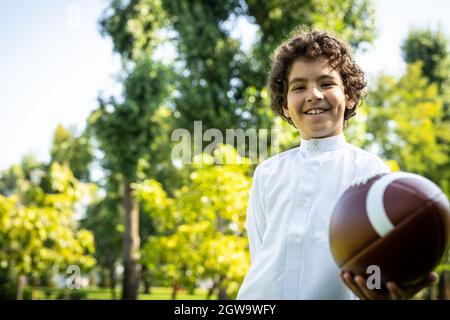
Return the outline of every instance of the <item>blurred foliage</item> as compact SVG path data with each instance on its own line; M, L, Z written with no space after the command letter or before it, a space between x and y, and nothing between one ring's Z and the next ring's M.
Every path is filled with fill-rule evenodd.
M422 61L421 69L423 75L427 78L430 83L435 83L438 87L439 93L443 94L446 89L448 91L450 63L450 58L448 52L448 47L449 43L444 33L440 30L434 31L430 29L411 29L407 37L403 42L401 46L402 54L404 60L408 65L418 61Z
M267 72L270 66L270 57L274 49L286 38L293 28L301 24L309 26L334 30L350 42L354 49L360 49L363 43L373 41L375 34L375 20L374 9L368 0L343 0L339 1L313 0L299 2L293 0L275 1L229 0L218 2L214 1L186 0L177 1L163 0L141 0L123 1L115 0L105 11L100 23L102 33L112 38L115 50L127 61L137 61L142 55L151 56L159 45L170 43L176 48L176 57L172 65L176 72L174 83L176 88L173 102L175 110L176 126L192 130L194 120L202 120L206 128L217 128L223 132L226 128L269 128L273 123L273 116L265 99L267 92L265 87ZM238 19L245 19L256 28L256 35L248 52L243 49L238 39L231 34L236 30Z
M226 129L269 129L268 143L277 142L269 155L298 146L298 132L286 122L274 116L270 109L266 81L273 51L299 25L330 30L349 42L355 51L362 50L375 39L375 12L370 0L278 0L259 1L249 0L203 1L197 0L111 0L99 23L102 34L111 38L115 50L122 58L122 70L118 77L124 89L120 97L98 97L98 108L90 114L86 130L79 134L60 125L56 129L52 143L50 164L42 163L30 156L0 174L0 287L2 293L16 290L7 280L23 275L33 278L48 276L49 270L62 271L70 264L76 264L88 271L96 261L97 271L109 274L109 284L114 298L117 266L123 264L126 279L131 259L136 272L138 262L147 268L153 282L174 287L173 298L178 287L192 289L209 282L209 297L234 298L249 267L248 245L244 225L247 202L254 167L247 158L238 155L234 147L221 145L212 156L202 153L196 155L192 164L175 165L171 154L173 146L171 135L177 127L193 132L194 120L201 120L204 129L217 128L225 135ZM407 66L404 74L396 77L380 72L363 105L345 129L347 140L352 144L379 154L393 171L410 171L432 179L450 196L450 104L448 39L439 31L414 29L410 32L402 45L402 53ZM242 18L256 31L248 48L244 48L235 33ZM93 160L97 160L104 174L95 187L90 183ZM87 196L88 201L80 224L73 214ZM158 51L174 48L174 60L158 57ZM449 270L448 255L438 269L441 274ZM142 226L136 230L127 228L127 221Z
M68 165L77 179L86 182L90 181L90 166L94 159L93 148L88 139L85 132L77 136L75 130L76 129L69 130L59 124L56 129L54 134L52 146L50 152L51 158L51 162L55 162Z
M155 136L152 130L159 126L153 121L156 112L166 97L170 89L167 84L170 80L170 71L162 65L146 59L138 62L133 69L126 74L124 81L124 101L120 102L113 97L106 99L99 97L99 108L93 111L88 120L88 128L104 155L102 163L105 169L112 173L121 174L124 183L134 182L137 178L139 161L145 156L152 143Z
M406 73L399 80L387 75L381 75L377 82L377 86L367 100L369 110L367 122L369 131L373 139L370 143L379 145L382 149L382 156L387 159L396 160L400 167L404 170L421 174L435 180L439 177L438 168L448 160L448 153L437 144L437 136L450 140L450 131L445 131L432 123L443 116L443 100L437 93L437 85L429 84L421 74L421 63L417 62L408 66Z
M114 176L109 176L105 188L105 192L104 196L98 195L89 205L86 210L86 214L81 221L81 225L92 232L94 236L95 253L94 257L97 259L96 269L99 273L106 276L99 285L114 289L117 283L117 278L116 269L122 256L122 250L124 223L122 201L122 195L119 190L118 182L114 180ZM112 295L115 299L115 291L112 289Z
M88 120L88 132L104 155L101 163L108 176L114 176L123 200L124 221L123 244L124 269L122 299L136 299L139 284L137 263L139 258L140 237L139 216L139 205L131 192L131 184L138 181L142 168L147 166L151 146L158 138L154 130L159 127L155 121L157 113L170 91L171 70L162 64L151 60L144 56L132 64L124 65L124 75L122 80L124 89L122 102L113 97L106 99L98 97L99 107L93 111Z
M442 110L439 116L431 118L435 135L435 139L436 147L439 151L431 164L425 175L440 185L449 198L450 196L450 119L450 67L449 40L439 27L436 31L429 29L412 29L405 40L402 45L402 53L405 60L409 65L419 61L422 73L429 83L437 86L438 95L442 100ZM438 268L439 276L438 286L430 290L429 298L442 299L450 299L450 250ZM424 150L421 152L429 152L429 150Z
M240 284L248 269L249 263L244 227L246 208L250 183L248 172L250 165L248 159L241 158L233 148L224 145L217 149L214 158L206 154L198 157L194 162L189 182L177 191L174 198L170 198L157 181L147 180L135 186L136 193L155 222L158 234L150 237L142 250L143 261L155 277L165 280L167 284L177 283L188 288L194 288L201 281L212 280L214 288L225 290L229 297L235 297ZM227 165L214 165L223 160L228 159Z
M94 266L95 260L92 256L94 250L92 233L79 227L75 217L75 205L83 196L86 190L80 182L75 178L67 165L61 165L55 162L51 164L47 171L41 170L37 179L35 170L39 170L38 161L33 161L27 157L22 165L16 165L11 168L1 177L0 181L6 180L9 188L2 188L0 196L0 268L4 270L10 269L15 276L26 276L33 280L37 280L41 276L51 270L55 272L64 272L69 265L76 265L85 271ZM33 163L34 171L28 172L30 163Z
M418 173L437 183L444 191L450 197L450 144L450 119L446 105L446 95L439 92L439 83L433 81L429 77L430 70L425 70L421 59L407 65L406 73L398 79L385 74L380 74L374 89L367 98L369 113L367 119L368 138L365 147L376 147L384 158L395 160L401 170ZM443 56L442 61L446 61L448 57L448 52L440 52ZM415 32L408 36L408 43L414 40ZM447 80L450 69L447 67ZM423 37L419 31L419 38Z

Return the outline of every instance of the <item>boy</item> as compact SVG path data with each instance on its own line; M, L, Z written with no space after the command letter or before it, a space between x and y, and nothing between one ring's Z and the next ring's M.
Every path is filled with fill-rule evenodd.
M246 220L251 258L251 267L238 293L238 299L353 299L357 297L363 299L402 299L409 298L436 279L434 273L424 282L412 288L400 288L394 283L388 283L389 292L384 294L377 290L369 290L363 277L359 275L341 274L331 255L328 242L328 226L332 210L340 195L353 180L389 171L388 167L376 156L347 143L343 134L344 124L354 115L366 84L364 74L355 62L347 45L337 38L325 32L301 30L276 50L269 78L269 85L272 109L298 129L301 136L301 146L270 158L259 165L255 170Z

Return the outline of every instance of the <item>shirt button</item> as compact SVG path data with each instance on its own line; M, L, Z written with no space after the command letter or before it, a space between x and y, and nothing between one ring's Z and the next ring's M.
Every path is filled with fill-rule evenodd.
M313 148L314 150L318 150L319 148L318 143L320 143L316 140L314 140L313 143Z

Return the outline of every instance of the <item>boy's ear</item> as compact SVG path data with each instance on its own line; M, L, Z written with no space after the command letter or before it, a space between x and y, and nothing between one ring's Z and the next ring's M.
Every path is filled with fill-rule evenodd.
M283 113L285 117L289 119L291 118L289 110L287 107L287 105L284 105L282 108Z
M350 97L346 96L346 108L350 109L354 108L355 104L355 102L348 98Z

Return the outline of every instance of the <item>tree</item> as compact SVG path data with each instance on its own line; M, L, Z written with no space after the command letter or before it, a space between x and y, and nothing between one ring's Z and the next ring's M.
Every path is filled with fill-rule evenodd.
M244 227L246 208L250 186L249 171L249 159L239 157L236 151L231 146L221 146L212 158L204 153L202 161L196 162L190 175L190 181L176 192L174 198L170 198L157 181L147 180L135 185L138 197L142 201L147 212L151 214L158 234L151 236L143 249L143 261L156 276L172 284L174 298L179 287L183 286L192 289L197 285L199 280L212 280L211 295L213 290L218 290L219 298L235 297L249 265L249 258L246 250L247 242ZM226 163L226 165L214 165L217 163Z
M422 63L418 62L407 67L407 72L398 81L394 78L386 75L381 75L377 82L376 88L367 99L368 107L368 130L371 134L370 146L377 146L382 148L381 153L384 158L395 160L403 170L417 173L425 176L441 185L448 194L449 190L445 182L441 180L442 173L438 168L448 160L448 155L437 142L437 137L448 134L433 126L434 120L442 116L443 100L438 94L436 85L428 83L421 73Z
M271 54L277 45L286 38L289 32L299 24L335 30L350 42L355 49L359 48L363 42L372 42L374 35L374 11L368 0L321 1L317 0L301 1L246 1L230 0L219 2L212 2L184 0L180 1L135 0L133 1L113 1L100 22L103 33L112 37L115 49L128 61L135 61L139 56L154 52L154 48L161 44L160 39L166 35L166 42L172 43L176 49L176 58L173 66L178 76L175 78L174 115L177 119L176 126L192 130L194 120L202 120L205 128L217 128L224 133L226 128L269 128L273 123L273 116L268 105L264 100L267 96L265 85ZM249 52L243 50L239 41L233 36L234 24L239 18L246 19L258 29Z
M448 168L449 158L448 146L443 145L442 141L449 141L450 131L445 129L445 123L440 121L444 112L443 108L444 104L443 97L438 94L438 87L436 83L430 83L427 78L422 75L423 66L421 60L407 66L407 72L399 79L386 75L381 75L378 80L375 89L368 97L367 101L368 105L367 126L368 134L367 147L376 147L384 158L395 160L402 170L416 173L426 177L438 184L449 197L450 193ZM445 270L441 264L441 284L447 278ZM444 262L448 263L448 256Z
M51 162L57 162L61 164L67 163L71 169L75 177L79 180L86 182L90 181L90 174L89 170L94 158L93 149L85 133L77 135L74 129L69 130L59 124L56 129L54 134L53 141L50 153L51 157Z
M14 189L9 190L9 195L0 195L0 241L2 245L0 251L0 268L12 268L18 277L17 286L17 298L22 299L24 280L26 276L30 279L32 288L32 297L34 293L33 289L39 277L50 270L63 271L70 265L75 265L84 270L91 268L95 262L91 255L93 251L93 238L90 232L79 227L74 217L76 204L83 194L82 185L76 180L68 167L53 163L47 172L43 172L38 178L28 179L26 175L27 167L32 162L35 166L38 162L29 159L21 166L15 166L9 171L15 174ZM7 174L7 180L11 181L11 174Z
M450 59L448 51L449 42L445 35L438 29L435 33L430 29L411 29L406 38L401 45L402 57L407 64L412 64L418 61L422 61L422 66L421 70L423 75L427 78L430 83L435 83L438 85L439 93L442 94L445 89L445 85L448 84L449 77Z
M113 180L113 176L107 177L106 192L104 196L97 199L90 204L86 211L86 215L81 222L82 226L92 232L94 236L95 253L95 257L97 261L97 267L107 272L107 278L102 280L108 284L111 291L112 299L116 299L116 267L121 255L121 249L123 242L123 234L124 224L122 201L122 195L119 191L119 186L117 182Z
M161 64L145 58L136 63L132 69L128 71L124 83L123 103L113 98L106 100L99 98L99 108L92 113L88 121L93 135L104 155L103 165L109 174L117 174L123 194L123 207L125 212L124 251L124 270L122 299L137 299L138 275L137 265L139 258L140 241L139 236L139 207L132 193L131 184L137 181L139 164L148 152L155 136L152 129L158 125L152 120L156 110L160 107L167 96L170 89L167 84L170 73L169 69Z
M435 84L439 95L443 102L443 106L441 115L432 119L436 132L436 142L440 151L447 155L446 160L435 164L436 167L432 175L444 190L449 197L450 193L450 173L448 169L450 166L450 130L450 91L449 87L450 81L450 57L448 49L449 42L445 35L439 29L435 32L430 29L413 29L409 33L402 45L402 54L406 63L412 64L420 61L423 76L427 79L430 84ZM444 261L447 268L441 268L440 276L438 297L441 299L450 299L450 271L447 269L450 264L450 252Z
M417 30L411 30L402 45L402 54L406 63L411 64L420 62L422 74L429 84L434 84L437 88L437 94L443 103L442 110L439 115L432 118L432 122L435 127L436 133L436 142L440 151L445 154L450 154L450 91L449 87L450 81L450 57L448 49L449 41L441 31L433 32L431 29ZM447 169L450 165L450 157L446 157L446 161L436 163L437 167L432 175L437 180L448 196L450 195L450 173Z

